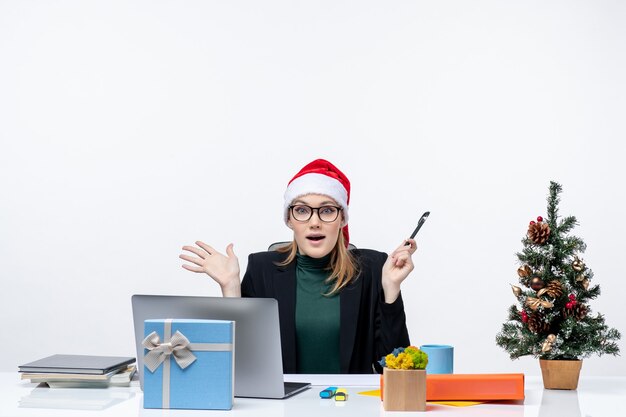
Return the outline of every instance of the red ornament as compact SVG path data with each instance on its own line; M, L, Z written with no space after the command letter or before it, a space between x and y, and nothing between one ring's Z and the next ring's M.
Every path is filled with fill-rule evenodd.
M572 309L574 305L572 302L568 302L567 304L566 302L566 308L568 309Z
M576 300L576 298L574 294L571 294L568 296L570 301L575 302Z
M528 320L528 316L527 314L523 309L520 314L521 314L521 318L523 323L526 323Z
M530 225L536 224L535 223L535 221L530 221Z
M538 222L542 222L543 220L542 216L538 216L537 219Z

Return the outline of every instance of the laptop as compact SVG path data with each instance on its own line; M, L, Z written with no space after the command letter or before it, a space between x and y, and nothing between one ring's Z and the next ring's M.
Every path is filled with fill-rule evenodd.
M278 302L272 298L235 298L188 296L132 295L132 304L139 376L142 390L144 368L143 364L144 348L142 344L144 337L144 319L210 319L235 321L235 397L243 397L280 399L289 397L310 387L311 383L299 382L284 382L283 376L281 344L279 324Z

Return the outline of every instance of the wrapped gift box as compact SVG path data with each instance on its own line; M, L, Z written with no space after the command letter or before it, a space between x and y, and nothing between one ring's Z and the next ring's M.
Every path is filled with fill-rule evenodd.
M235 325L234 321L185 319L157 319L144 321L144 408L181 409L219 409L228 410L232 408L234 393L234 337Z

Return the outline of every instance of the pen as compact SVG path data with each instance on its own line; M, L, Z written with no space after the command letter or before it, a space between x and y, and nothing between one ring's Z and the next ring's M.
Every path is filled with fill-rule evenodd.
M416 235L417 233L423 225L426 220L430 214L429 210L428 212L427 210L421 217L418 222L418 224L411 235L409 239L413 239ZM407 239L407 241L404 246L409 246L410 244Z

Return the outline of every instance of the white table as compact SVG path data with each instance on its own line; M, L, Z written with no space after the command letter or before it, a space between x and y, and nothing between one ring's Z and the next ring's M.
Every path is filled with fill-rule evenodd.
M174 417L235 416L286 416L311 417L356 416L360 417L377 416L425 415L421 413L384 412L379 398L359 395L358 392L376 389L377 376L336 375L332 376L286 376L286 380L307 380L315 384L312 389L285 400L269 400L236 398L233 411L173 410L158 410L142 409L143 395L136 380L129 386L104 389L52 389L21 381L17 372L0 372L0 417L66 417L83 416L104 417L113 416L118 417L133 416L150 417L163 416ZM466 407L454 407L432 404L428 405L428 415L435 416L564 417L612 417L626 415L626 377L582 377L577 391L544 390L539 377L526 377L526 397L525 402L495 403ZM339 385L347 388L349 395L348 402L338 402L319 399L319 391L330 385Z

